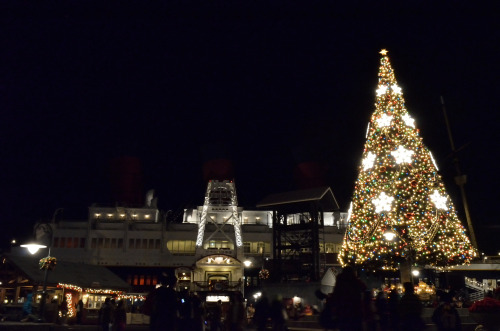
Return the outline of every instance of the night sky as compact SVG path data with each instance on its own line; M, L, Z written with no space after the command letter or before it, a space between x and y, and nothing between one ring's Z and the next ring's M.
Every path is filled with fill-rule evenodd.
M349 1L339 6L336 1L85 1L44 2L16 0L2 2L0 28L0 179L2 222L1 247L6 247L11 239L29 234L35 221L50 219L55 209L64 207L64 217L86 218L87 207L94 203L113 205L109 160L123 155L140 159L144 190L155 189L161 210L176 210L202 204L205 187L202 170L204 162L218 157L232 160L240 205L252 209L265 195L298 188L292 176L295 166L306 161L322 163L327 168L325 183L331 187L344 211L348 208L362 152L367 124L374 109L380 49L386 47L409 111L438 164L447 187L465 223L459 190L454 182L455 169L440 99L443 95L461 170L468 176L466 191L480 249L489 254L500 252L499 238L497 145L500 137L497 127L500 66L498 13L492 2L448 1L438 5L433 1Z

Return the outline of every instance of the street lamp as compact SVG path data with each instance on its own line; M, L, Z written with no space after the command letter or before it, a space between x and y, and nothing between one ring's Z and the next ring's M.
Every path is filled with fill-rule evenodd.
M48 254L45 259L47 263L42 265L40 268L44 270L44 276L42 286L43 286L40 304L39 309L39 317L38 321L42 323L45 319L44 312L45 314L45 306L47 294L47 286L48 272L51 267L48 263L50 263L51 256L50 255L52 240L53 231L51 226L46 223L43 229L45 233L49 234L49 246L40 243L32 242L27 244L19 245L22 247L27 248L32 255L38 252L42 248L48 248ZM41 224L39 224L35 229L39 228Z
M29 244L24 244L20 245L21 247L26 248L27 248L30 253L30 254L34 255L35 254L39 251L39 249L43 248L47 248L47 246L45 245L40 244L36 243L27 243ZM50 252L49 250L49 254L50 256Z

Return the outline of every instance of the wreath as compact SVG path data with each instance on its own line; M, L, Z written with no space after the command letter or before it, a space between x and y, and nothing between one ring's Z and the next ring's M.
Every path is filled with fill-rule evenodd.
M259 272L259 278L262 279L268 279L270 275L269 270L262 268Z
M45 269L49 270L53 270L55 267L57 263L57 259L54 257L53 257L47 256L49 257L42 258L39 262L39 266L41 270L45 270Z

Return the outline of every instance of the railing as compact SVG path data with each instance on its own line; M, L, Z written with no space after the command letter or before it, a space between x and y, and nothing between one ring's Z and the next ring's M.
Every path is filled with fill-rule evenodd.
M493 287L488 285L488 284L483 282L479 282L474 279L466 277L465 278L465 284L467 288L474 290L474 292L470 293L469 296L469 300L472 301L476 301L484 299L485 295L486 292L494 289Z
M478 301L484 299L484 292L482 291L475 291L477 292L470 293L469 296L469 300L472 302Z
M484 282L486 281L480 282L475 279L467 277L465 277L465 285L469 287L474 289L484 291L482 292L494 291L497 287L496 282L492 283Z

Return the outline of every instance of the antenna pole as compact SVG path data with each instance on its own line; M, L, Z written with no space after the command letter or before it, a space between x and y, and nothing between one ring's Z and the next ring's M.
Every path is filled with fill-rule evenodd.
M451 131L447 114L443 97L441 96L440 98L446 125L452 151L453 158L453 162L455 166L456 174L455 179L455 183L459 186L466 218L470 234L472 245L478 250L477 242L473 226L471 219L467 200L464 186L466 182L466 175L462 173L460 167L457 153L455 147Z

